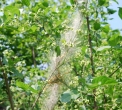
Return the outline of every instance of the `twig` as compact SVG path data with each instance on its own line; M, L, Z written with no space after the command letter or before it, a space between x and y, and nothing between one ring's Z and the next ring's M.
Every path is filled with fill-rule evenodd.
M92 42L90 41L92 41L90 32L90 28L89 17L86 17L87 22L88 34L88 40L90 48L90 59L92 72L92 76L94 76L95 72L94 63L93 59L93 55Z
M122 64L120 66L109 75L109 77L112 77L114 74L115 73L121 68Z
M90 41L92 41L91 37L91 33L90 26L89 17L88 16L86 17L87 23L88 35L88 39L90 50L90 60L92 72L92 76L96 75L95 74L95 70L94 65L93 55L92 42ZM93 106L94 110L98 110L97 101L96 103L95 96L96 90L94 88L93 92L94 96L93 95L94 99L94 108Z
M11 93L8 81L7 75L5 71L3 69L3 77L5 81L6 89L8 93L7 95L8 95L9 100L11 107L12 110L14 110L14 105ZM2 61L0 59L0 67L4 66L2 65Z
M32 105L32 110L34 109L35 105L38 100L40 96L43 92L47 84L47 83L43 86L42 90L38 93L38 96L35 101Z
M38 94L38 96L35 101L32 105L32 110L34 109L35 105L38 100L40 96L43 92L47 85L49 80L52 78L53 74L55 71L54 69L54 71L50 76L46 83L43 87L42 89Z
M36 64L35 53L34 47L32 47L32 55L33 59L34 67L36 67Z
M66 82L56 76L59 81L60 82L66 86L67 88L71 89L70 86L67 85Z
M93 91L94 97L93 95L94 101L94 107L93 105L94 110L98 110L97 102L96 102L95 98L96 94L94 93L96 93L96 89L94 89Z
M105 95L104 88L103 91L103 97L104 103L107 103L107 97Z

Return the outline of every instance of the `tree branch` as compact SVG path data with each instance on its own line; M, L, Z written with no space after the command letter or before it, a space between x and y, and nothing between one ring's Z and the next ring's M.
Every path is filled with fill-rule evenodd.
M88 39L90 51L90 62L91 64L92 76L96 75L95 74L95 70L94 66L93 53L92 44L91 40L92 42L91 33L90 26L89 17L88 16L86 17L87 23L87 27L88 35ZM94 88L93 92L94 96L93 95L94 99L94 108L93 106L94 110L98 110L97 101L96 103L95 96L96 90Z
M88 39L90 50L90 59L92 72L92 76L94 76L95 72L94 63L93 59L93 55L92 42L90 41L92 41L91 37L90 28L89 17L86 17L87 22L88 34Z
M6 72L3 70L3 77L5 81L6 89L8 93L7 95L8 95L9 100L11 107L12 110L14 110L14 105L11 92L10 89L7 76ZM4 66L2 65L2 61L0 59L0 67Z
M120 66L109 75L109 77L112 77L114 74L115 73L121 68L122 64Z
M32 55L33 59L34 67L36 67L36 64L35 53L34 47L32 47Z

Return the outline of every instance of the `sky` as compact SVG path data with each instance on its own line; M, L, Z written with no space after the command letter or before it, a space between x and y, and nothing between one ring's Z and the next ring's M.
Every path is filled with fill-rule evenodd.
M112 29L122 29L122 19L120 19L119 15L118 17L118 12L119 8L117 7L122 7L122 0L117 0L119 4L120 5L116 4L118 3L112 2L110 8L113 9L117 10L118 11L110 16L110 17L115 19L111 20L108 21Z

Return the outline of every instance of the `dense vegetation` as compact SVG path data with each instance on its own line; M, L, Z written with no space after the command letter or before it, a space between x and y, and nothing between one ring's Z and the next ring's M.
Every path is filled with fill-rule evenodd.
M16 0L12 2L8 0L1 0L0 3L1 12L0 15L0 106L0 110L6 108L6 110L12 109L13 110L41 110L42 102L45 97L43 96L43 92L46 91L45 85L52 82L48 81L48 70L50 66L50 56L56 52L57 56L61 55L60 41L66 46L68 45L72 46L72 44L65 44L65 40L61 41L64 32L69 30L69 25L72 19L73 19L72 15L77 9L77 0ZM111 26L108 22L108 19L114 19L108 17L112 14L117 13L121 20L122 18L122 7L119 7L117 11L110 8L111 2L114 2L118 4L117 0L89 0L87 6L83 5L79 9L83 16L81 29L77 30L78 42L75 50L78 49L72 57L69 53L69 58L67 62L63 63L63 70L69 75L62 74L64 81L60 82L62 86L57 105L55 106L55 110L122 110L122 53L122 35L119 29L112 30Z

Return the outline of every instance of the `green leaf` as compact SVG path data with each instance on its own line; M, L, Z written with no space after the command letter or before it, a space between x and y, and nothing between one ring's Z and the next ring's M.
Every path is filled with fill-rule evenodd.
M99 22L95 22L94 24L94 28L95 30L99 30L100 28L100 23Z
M10 5L6 7L5 6L4 11L5 15L7 13L8 14L9 13L13 15L14 14L15 14L19 15L20 13L19 12L19 8L12 5Z
M28 90L29 89L29 85L22 82L17 81L16 84L17 86L25 90Z
M33 25L31 28L32 32L35 32L37 30L37 26Z
M119 60L122 64L122 57L120 55Z
M69 102L72 98L74 100L78 98L79 96L79 90L78 92L77 88L73 88L70 90L68 90L64 92L61 96L60 100L62 101L60 102Z
M79 96L79 91L75 88L76 89L72 89L70 92L71 96L71 99L75 99L74 100L78 98Z
M37 93L39 92L31 87L29 87L29 90L33 92L33 93Z
M70 0L70 2L72 5L75 4L75 0Z
M107 84L111 84L112 83L116 84L117 83L114 79L104 76L101 76L94 78L92 82L92 84L98 84L99 83L99 85ZM100 82L102 83L100 84L99 82Z
M81 110L86 110L86 109L85 105L82 105L81 108Z
M0 29L4 35L11 36L15 33L13 32L16 32L18 30L14 27L10 26L2 26L5 28L0 28ZM7 20L9 20L8 18Z
M18 15L19 17L20 13L19 8L15 6L11 5L10 5L4 8L4 17L3 15L4 20L10 21L9 20L14 17L14 15Z
M4 80L0 81L0 90L4 85L4 81L2 81ZM1 73L0 72L0 74L1 74Z
M61 96L61 100L60 98L61 102L65 102L66 103L71 101L71 94L67 93L63 93Z
M113 79L105 76L99 76L101 77L97 77L92 80L92 84L90 85L89 86L89 87L94 89L95 88L108 85L113 85L117 84L116 80Z
M102 50L111 48L111 46L104 46L100 47L96 50L98 51L102 51Z
M83 54L87 53L86 52L87 46L82 46L82 50L81 48Z
M61 37L60 33L56 32L56 38L61 38Z
M3 63L6 65L8 65L8 60L4 55L3 59Z
M108 86L106 90L105 89L105 93L106 93L112 96L114 92L113 93L114 87L115 86Z
M60 56L61 52L60 47L58 46L56 46L55 50L57 54L57 56Z
M23 4L27 6L28 8L30 5L30 0L21 0Z
M119 9L118 14L121 19L122 19L122 7L119 7Z
M33 7L32 8L32 12L36 12L37 12L40 7L41 6L37 5ZM32 14L29 15L34 16L34 14L32 13Z
M115 34L115 35L112 36L108 41L108 42L110 45L111 46L116 46L120 40L120 37Z
M107 25L106 25L101 29L106 33L108 33L110 29L110 27L108 23Z
M106 2L106 0L98 0L98 5L103 6Z
M11 70L12 70L14 78L15 77L16 78L23 79L23 74L18 71L14 66Z
M0 26L2 23L2 19L0 19Z
M107 7L108 14L113 14L117 11L109 8L108 8Z
M34 89L27 84L24 83L19 81L16 81L16 85L20 88L26 91L31 91L35 93L37 93L37 90Z
M115 3L119 4L117 0L113 0Z
M49 6L48 2L44 1L42 4L44 5L42 6L48 7Z

